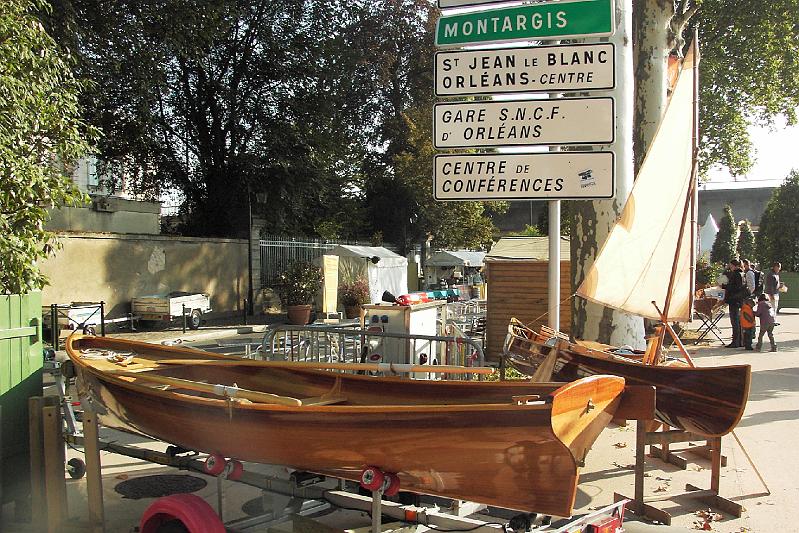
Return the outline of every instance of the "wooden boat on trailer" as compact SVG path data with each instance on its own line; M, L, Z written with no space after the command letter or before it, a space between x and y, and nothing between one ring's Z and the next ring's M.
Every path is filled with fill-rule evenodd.
M477 502L529 512L569 517L573 509L579 468L595 439L615 414L625 387L624 379L613 376L594 376L567 384L484 381L433 381L349 374L308 368L302 363L252 361L180 347L74 334L66 340L66 350L76 369L79 393L86 406L96 412L104 424L134 431L189 449L244 461L284 465L306 471L363 482L362 476L371 466L393 474L403 490Z
M743 415L747 400L751 376L751 366L737 365L706 367L692 367L679 361L667 362L657 365L649 365L642 362L647 353L623 350L616 353L587 347L550 331L535 332L514 319L510 323L505 348L505 360L510 366L527 375L541 374L541 367L551 364L551 374L547 372L546 379L566 381L602 374L623 376L628 384L651 385L656 388L656 419L670 426L686 430L704 436L721 436L733 430Z

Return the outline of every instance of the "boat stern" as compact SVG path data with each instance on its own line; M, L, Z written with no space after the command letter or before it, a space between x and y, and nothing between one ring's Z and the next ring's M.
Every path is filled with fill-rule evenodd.
M619 405L625 386L625 379L617 376L599 375L577 380L567 384L552 393L552 410L551 421L553 432L569 449L578 465L582 466L589 450L601 432L612 419Z

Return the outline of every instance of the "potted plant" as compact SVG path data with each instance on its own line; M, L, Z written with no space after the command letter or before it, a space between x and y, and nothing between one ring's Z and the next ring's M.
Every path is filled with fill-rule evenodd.
M313 302L322 285L323 275L321 268L305 261L299 261L292 264L278 276L277 290L288 314L288 319L291 324L303 325L309 323Z
M369 302L369 288L367 280L363 276L352 281L343 282L339 285L338 290L339 297L345 310L345 315L348 319L360 317L360 306Z

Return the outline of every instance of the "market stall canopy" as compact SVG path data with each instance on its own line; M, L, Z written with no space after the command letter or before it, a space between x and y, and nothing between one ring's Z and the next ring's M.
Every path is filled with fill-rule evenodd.
M338 245L325 253L328 255L339 255L339 282L352 281L360 277L368 279L371 302L380 302L384 291L388 291L395 295L408 294L408 260L386 248L382 247L351 245Z
M473 267L478 268L483 266L483 261L485 256L485 252L461 250L455 251L441 251L434 253L427 262L427 266L448 267L454 266Z
M699 232L700 246L700 256L706 255L709 256L717 235L719 228L713 216L709 213L705 223L701 228Z
M549 237L503 237L492 248L485 257L485 262L495 261L512 260L549 261ZM569 238L561 236L560 246L560 261L570 261L570 243Z

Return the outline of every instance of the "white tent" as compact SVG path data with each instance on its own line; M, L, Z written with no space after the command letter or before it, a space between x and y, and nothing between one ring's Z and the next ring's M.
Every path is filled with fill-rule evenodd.
M713 216L709 213L707 218L705 224L701 226L699 233L699 239L700 243L698 256L701 257L705 255L709 256L717 235L719 228Z
M401 256L383 247L358 246L354 245L339 245L326 252L326 255L339 255L339 282L351 281L359 277L367 278L369 285L370 299L372 303L380 302L384 291L388 291L397 296L408 293L408 260Z
M479 268L483 266L483 260L486 254L483 252L463 250L455 251L440 251L433 254L426 264L432 266L453 267L451 266L466 267L472 267Z

